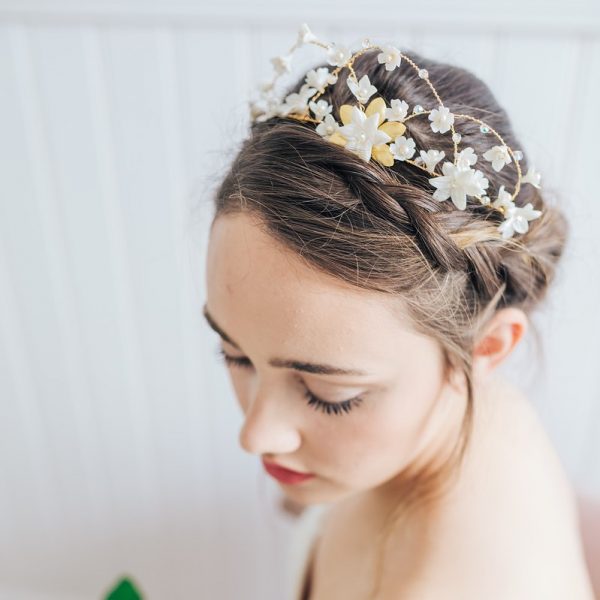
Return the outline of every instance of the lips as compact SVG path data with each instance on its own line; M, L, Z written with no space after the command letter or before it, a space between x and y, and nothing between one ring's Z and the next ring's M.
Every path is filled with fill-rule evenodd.
M312 478L315 475L311 473L302 473L284 468L276 464L263 459L263 464L266 471L272 476L279 481L286 484L297 484Z

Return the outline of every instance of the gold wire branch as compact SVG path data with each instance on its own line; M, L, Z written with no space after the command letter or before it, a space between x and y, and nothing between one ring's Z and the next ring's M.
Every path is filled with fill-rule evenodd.
M330 76L337 77L333 83L326 82L323 86L310 100L314 102L324 94L330 85L335 85L339 72L345 68L349 70L354 81L358 83L358 78L353 67L354 61L360 56L370 50L378 49L385 53L385 48L377 44L371 44L367 38L363 43L363 48L353 53L347 61L330 72ZM514 192L510 195L512 201L520 192L522 173L519 163L510 147L498 132L487 123L470 115L456 113L452 113L455 118L464 118L475 122L488 129L507 150L515 165L518 176ZM424 78L419 75L421 69L410 57L399 51L400 58L407 62L427 84L441 107L446 107L429 78L429 73ZM316 124L323 122L307 115L300 114L288 113L285 117ZM454 157L453 165L457 165L458 151L458 143L454 138L456 132L453 122L450 126ZM443 175L438 172L429 170L410 158L403 160L432 175L438 176ZM414 112L402 120L402 124L416 117L430 114L433 110ZM331 45L312 40L308 42L329 50ZM364 112L364 104L357 99L357 106ZM481 202L481 196L475 195L473 196ZM497 207L500 212L504 213L503 207ZM296 47L292 46L291 51Z

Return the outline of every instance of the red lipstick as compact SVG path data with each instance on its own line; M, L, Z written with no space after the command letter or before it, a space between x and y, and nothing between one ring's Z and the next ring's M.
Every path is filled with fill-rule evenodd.
M302 473L284 468L276 464L263 459L262 461L266 471L272 476L279 481L286 484L297 484L314 477L314 474L308 473Z

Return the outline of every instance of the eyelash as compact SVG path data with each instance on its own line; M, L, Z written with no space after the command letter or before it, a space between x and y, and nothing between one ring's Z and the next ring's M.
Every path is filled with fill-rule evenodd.
M309 405L327 414L334 414L338 415L349 412L356 406L362 403L363 399L360 395L337 403L333 403L325 401L316 396L309 390L305 388L304 396L307 400ZM248 368L252 367L249 361L246 357L233 357L228 355L219 347L217 353L226 364L230 366L235 366Z

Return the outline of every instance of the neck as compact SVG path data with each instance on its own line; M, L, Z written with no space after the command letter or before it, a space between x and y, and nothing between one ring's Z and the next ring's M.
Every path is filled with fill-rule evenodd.
M444 507L460 500L460 485L450 485L440 497L436 495L433 503L422 503L418 495L413 505L406 501L411 489L410 475L406 469L385 484L352 498L351 508L356 510L370 535L371 546L378 557L374 564L381 564L382 555L377 553L385 553L385 563L394 565L394 577L398 578L398 565L402 565L402 570L407 580L414 576L426 562L430 545L438 538L437 526L443 519ZM447 395L445 409L433 414L427 432L429 443L423 443L412 462L410 471L417 474L424 469L433 470L451 456L461 430L462 422L467 399L465 394L456 393ZM474 386L473 393L474 408L473 428L462 463L450 479L451 484L465 477L465 471L471 471L475 459L482 454L481 450L489 431L491 409L499 404L493 392L502 387L502 380L494 378L481 385Z
M381 515L386 515L394 511L402 511L402 504L410 504L410 494L419 483L430 478L432 487L445 481L443 494L451 492L454 483L459 480L461 474L469 462L478 456L477 446L486 438L485 431L489 428L491 411L494 407L494 392L504 384L498 376L493 376L483 382L473 382L473 418L472 429L461 465L456 465L456 471L449 473L450 477L446 480L442 473L437 480L433 474L440 471L449 460L459 460L455 454L458 449L467 403L466 388L461 390L451 386L445 386L434 405L421 436L420 442L406 468L402 469L395 477L381 485L364 493L364 498L377 507L377 512ZM415 509L422 508L421 503L417 497ZM419 510L420 515L428 515L427 511Z

